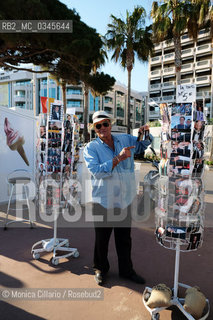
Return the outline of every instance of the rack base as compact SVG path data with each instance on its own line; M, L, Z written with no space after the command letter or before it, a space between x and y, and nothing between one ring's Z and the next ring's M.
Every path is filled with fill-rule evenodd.
M38 260L40 258L40 254L44 252L53 252L52 263L54 265L58 265L60 259L65 258L72 256L75 258L79 257L79 253L77 249L75 248L70 248L69 245L69 241L68 239L58 238L49 238L51 239L47 239L36 242L32 247L31 253L32 253L34 259ZM67 252L66 254L62 255L57 255L57 252L61 252L59 251Z
M143 302L146 308L149 312L152 320L159 320L160 318L159 312L168 308L169 307L164 307L154 308L152 309L148 307L145 300L144 301L144 296L146 293L150 293L151 295L152 289L153 288L147 287L146 287L143 294ZM178 307L180 311L184 314L187 319L191 320L195 320L196 319L192 316L183 308L184 300L183 298L173 297L174 298L170 301L171 303L170 307L173 306L174 306ZM207 313L198 320L205 320L209 316L210 308L209 301L210 300L206 299L206 304L208 309ZM186 288L190 288L190 286L183 284L179 283L179 286Z

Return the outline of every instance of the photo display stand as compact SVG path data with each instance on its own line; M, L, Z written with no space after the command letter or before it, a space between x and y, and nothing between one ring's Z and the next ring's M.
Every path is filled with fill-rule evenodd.
M190 252L196 250L202 246L204 226L204 185L202 180L204 169L204 132L206 121L202 107L198 106L189 99L195 96L191 94L186 95L182 91L180 96L185 98L184 102L175 103L169 106L165 103L160 104L160 110L162 121L161 144L160 149L161 159L159 168L160 174L156 187L156 193L155 198L156 202L155 213L156 232L155 233L158 243L167 249L176 250L173 296L170 304L177 306L187 319L194 320L195 318L185 310L184 305L185 299L178 298L178 288L182 287L187 289L192 287L179 282L179 270L180 252ZM147 305L148 300L144 298L151 295L152 289L146 286L143 297L143 300L144 304L151 315L152 319L159 319L159 312L168 307L163 307L150 309ZM206 299L206 306L203 313L206 313L199 319L205 319L208 317L210 308L208 299ZM184 86L180 87L184 90Z
M53 252L52 264L57 265L60 259L72 256L76 258L80 255L76 248L69 248L69 239L57 238L57 222L63 203L62 199L63 177L65 173L64 155L71 151L72 139L72 124L68 125L69 119L64 122L63 111L63 106L60 101L56 101L51 104L49 115L45 114L39 115L39 125L37 147L37 191L37 201L40 213L42 218L42 213L47 216L45 217L52 216L54 221L54 229L53 238L42 240L35 243L32 247L33 258L37 260L42 252ZM64 252L64 255L59 255L59 252ZM66 173L69 177L70 170ZM69 125L69 131L66 130Z
M65 210L71 210L79 205L78 195L81 190L80 184L77 180L77 163L79 159L79 149L78 145L79 141L79 133L80 127L78 117L74 115L67 114L64 123L64 141L62 149L64 157L63 158L63 173L62 177L63 189L62 201L64 205Z

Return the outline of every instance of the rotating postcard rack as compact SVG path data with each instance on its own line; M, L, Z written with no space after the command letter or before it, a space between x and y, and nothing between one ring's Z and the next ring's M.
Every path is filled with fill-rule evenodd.
M32 247L32 252L34 259L39 259L42 252L53 252L52 264L57 265L60 259L72 256L76 258L80 255L76 248L69 248L69 239L57 238L57 220L62 208L63 201L62 197L63 179L65 175L69 177L71 170L71 156L73 141L73 127L69 117L67 119L63 124L63 107L59 101L56 101L51 104L50 115L40 115L39 120L39 133L37 147L37 166L38 170L37 175L37 186L39 191L37 198L38 205L41 217L45 215L46 222L54 220L54 231L53 238L42 240L35 243ZM59 252L64 252L64 255L59 255Z
M161 160L159 169L160 173L159 179L156 186L156 206L155 211L156 233L157 242L165 248L176 251L175 263L173 297L170 304L177 306L187 319L193 320L196 319L183 308L184 300L178 297L178 287L191 288L188 286L179 282L179 268L180 252L188 252L196 250L201 246L203 241L204 221L204 188L202 179L204 168L204 140L205 116L200 107L188 102L172 104L169 108L165 103L160 105L160 110L162 118L161 147ZM143 299L144 304L151 315L152 319L159 319L159 312L167 307L155 308L152 309L147 306L147 301L144 297L151 296L152 288L146 287L144 292ZM209 302L206 298L206 303L205 314L199 319L206 319L209 314Z

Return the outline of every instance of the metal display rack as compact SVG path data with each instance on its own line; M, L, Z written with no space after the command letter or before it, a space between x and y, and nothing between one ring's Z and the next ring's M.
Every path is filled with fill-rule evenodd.
M156 200L155 216L156 230L155 234L160 245L167 249L176 251L175 259L174 282L172 298L170 302L170 306L175 306L190 320L196 320L193 316L184 309L184 303L185 299L178 297L178 291L179 287L187 289L192 287L179 282L180 252L190 252L196 250L201 246L203 241L204 221L204 191L202 178L204 163L204 147L203 142L205 121L200 121L196 118L197 112L197 108L189 103L181 103L179 104L173 104L170 109L165 103L160 105L162 120L161 151L162 159L160 163L160 176L155 186L156 190L155 200ZM150 308L147 304L147 297L150 297L153 288L146 287L143 296L143 303L151 315L151 319L156 320L160 318L159 312L169 307ZM207 319L210 309L209 300L206 298L206 306L200 319L201 320Z
M184 299L178 297L178 291L179 287L181 287L187 289L191 287L187 285L179 282L179 273L180 253L181 249L180 248L180 240L179 238L177 242L176 240L176 244L175 251L176 249L175 264L174 279L173 296L171 301L171 306L175 306L178 307L181 312L185 315L187 319L191 320L195 320L195 318L188 313L184 308L183 306L184 302ZM146 287L143 294L143 302L146 308L149 312L151 314L151 318L152 320L156 320L160 319L160 317L159 312L163 310L167 309L167 307L154 308L152 309L148 307L144 298L145 294L147 293L151 294L152 290L152 288ZM200 320L204 320L208 317L210 310L209 300L207 299L206 298L207 313L200 318Z
M41 253L48 252L53 252L52 260L52 264L58 265L60 259L67 258L71 256L77 258L79 255L78 249L69 247L69 240L67 239L57 237L57 222L60 211L63 206L62 195L62 184L63 162L62 144L65 139L63 124L63 105L59 102L55 101L51 106L50 114L47 118L46 129L45 165L46 170L45 179L39 179L38 184L40 196L38 198L40 205L44 205L38 209L46 210L47 215L53 213L54 217L53 238L41 240L34 244L31 251L34 259L39 259ZM55 120L53 116L54 110L57 106L59 110L59 119ZM53 151L53 145L56 146L55 152L56 156L50 156L50 151ZM70 143L72 140L72 135L70 135ZM65 254L60 255L63 251ZM72 150L73 148L73 142L72 144ZM44 141L40 139L40 141Z

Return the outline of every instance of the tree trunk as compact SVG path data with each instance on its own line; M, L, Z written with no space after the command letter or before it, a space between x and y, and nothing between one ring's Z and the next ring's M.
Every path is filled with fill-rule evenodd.
M130 134L131 125L130 118L130 106L131 90L131 70L129 67L128 72L128 86L127 101L127 133Z
M83 132L84 138L84 143L87 143L88 141L88 120L87 122L88 116L88 95L89 91L88 86L84 84L84 128Z
M181 41L180 37L174 37L175 56L175 60L176 74L176 85L180 85L181 83L181 71L180 73L181 69L182 62L181 53Z
M64 109L64 116L66 113L66 84L64 81L62 84L62 97Z

